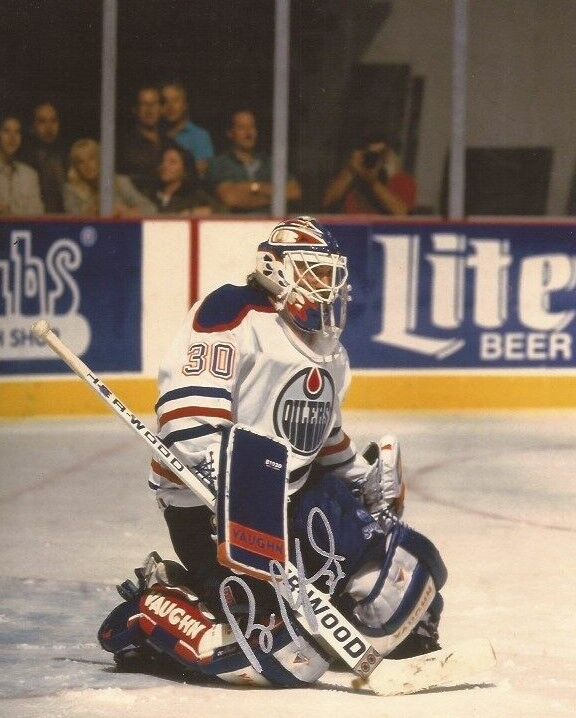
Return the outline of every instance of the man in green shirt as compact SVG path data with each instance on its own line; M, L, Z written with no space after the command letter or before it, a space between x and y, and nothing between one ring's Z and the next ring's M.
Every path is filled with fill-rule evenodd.
M271 181L272 177L271 159L267 154L257 151L258 132L254 113L249 110L239 110L232 114L227 136L230 142L230 147L228 151L210 160L206 177L206 183L210 189L231 213L269 214L273 189ZM287 202L298 202L301 198L301 188L297 180L291 177L287 181L286 194Z

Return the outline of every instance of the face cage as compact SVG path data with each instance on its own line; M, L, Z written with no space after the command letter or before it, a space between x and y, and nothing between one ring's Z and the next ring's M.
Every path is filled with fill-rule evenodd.
M292 288L286 307L293 321L300 329L310 333L320 333L324 336L338 337L345 327L349 289L347 282L348 276L346 257L336 254L321 254L302 250L286 253L284 259L285 273ZM326 272L330 273L330 281L323 278Z
M302 295L311 302L323 305L328 305L335 301L342 288L346 285L348 277L346 257L338 254L320 254L303 250L298 251L292 251L284 255L285 274L294 291ZM328 271L331 280L327 280L322 277Z

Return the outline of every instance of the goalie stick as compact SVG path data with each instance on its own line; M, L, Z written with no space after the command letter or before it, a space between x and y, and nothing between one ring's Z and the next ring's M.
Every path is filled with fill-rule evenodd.
M380 695L411 693L433 687L449 684L491 667L494 663L494 655L488 640L480 639L421 656L399 660L388 660L369 643L368 639L333 606L328 595L320 591L311 584L306 584L306 594L315 615L321 615L320 620L311 625L304 610L294 610L294 617L307 631L326 646L359 676L355 687L368 684L373 691ZM44 341L142 440L146 441L156 458L179 477L211 510L215 511L215 497L213 488L201 475L186 467L138 417L126 407L86 364L69 349L50 328L44 319L33 324L32 333ZM288 562L286 566L289 587L294 605L300 606L299 595L301 584L296 566Z

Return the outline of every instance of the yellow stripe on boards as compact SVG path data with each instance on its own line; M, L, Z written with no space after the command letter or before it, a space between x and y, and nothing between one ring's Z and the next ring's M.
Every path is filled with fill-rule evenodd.
M576 376L551 374L546 375L492 375L470 374L439 375L421 374L354 375L344 405L344 409L391 410L500 409L535 408L576 408ZM101 415L112 411L82 381L73 379L51 380L35 380L15 382L0 382L0 417L9 419L42 416ZM147 378L111 379L102 381L136 414L152 414L158 397L156 380Z
M51 381L36 380L17 382L0 382L0 418L22 418L38 416L58 416L111 414L112 410L80 379L64 379ZM152 414L158 397L157 382L153 379L134 378L130 379L107 379L102 377L103 381L118 398L137 414Z
M344 409L395 410L412 409L416 410L471 409L561 408L576 407L576 376L558 375L551 373L547 375L483 375L479 374L431 375L408 374L394 375L354 375L344 405Z

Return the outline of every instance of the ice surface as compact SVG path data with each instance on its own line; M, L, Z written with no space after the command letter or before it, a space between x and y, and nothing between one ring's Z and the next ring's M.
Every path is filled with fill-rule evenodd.
M574 716L576 710L576 411L471 415L347 413L347 427L360 445L388 430L400 435L408 490L406 520L436 542L449 568L449 581L443 592L446 604L441 635L444 645L476 635L490 637L500 662L492 675L475 677L469 685L392 699L352 691L349 674L331 670L317 688L290 691L237 688L114 672L111 656L99 649L95 635L101 620L119 600L113 585L128 577L150 549L174 559L163 520L147 490L148 450L116 419L5 423L0 426L0 538L3 546L0 574L0 717L87 718L177 716L240 718L274 714L283 717L371 715L390 718L473 716L496 718Z

